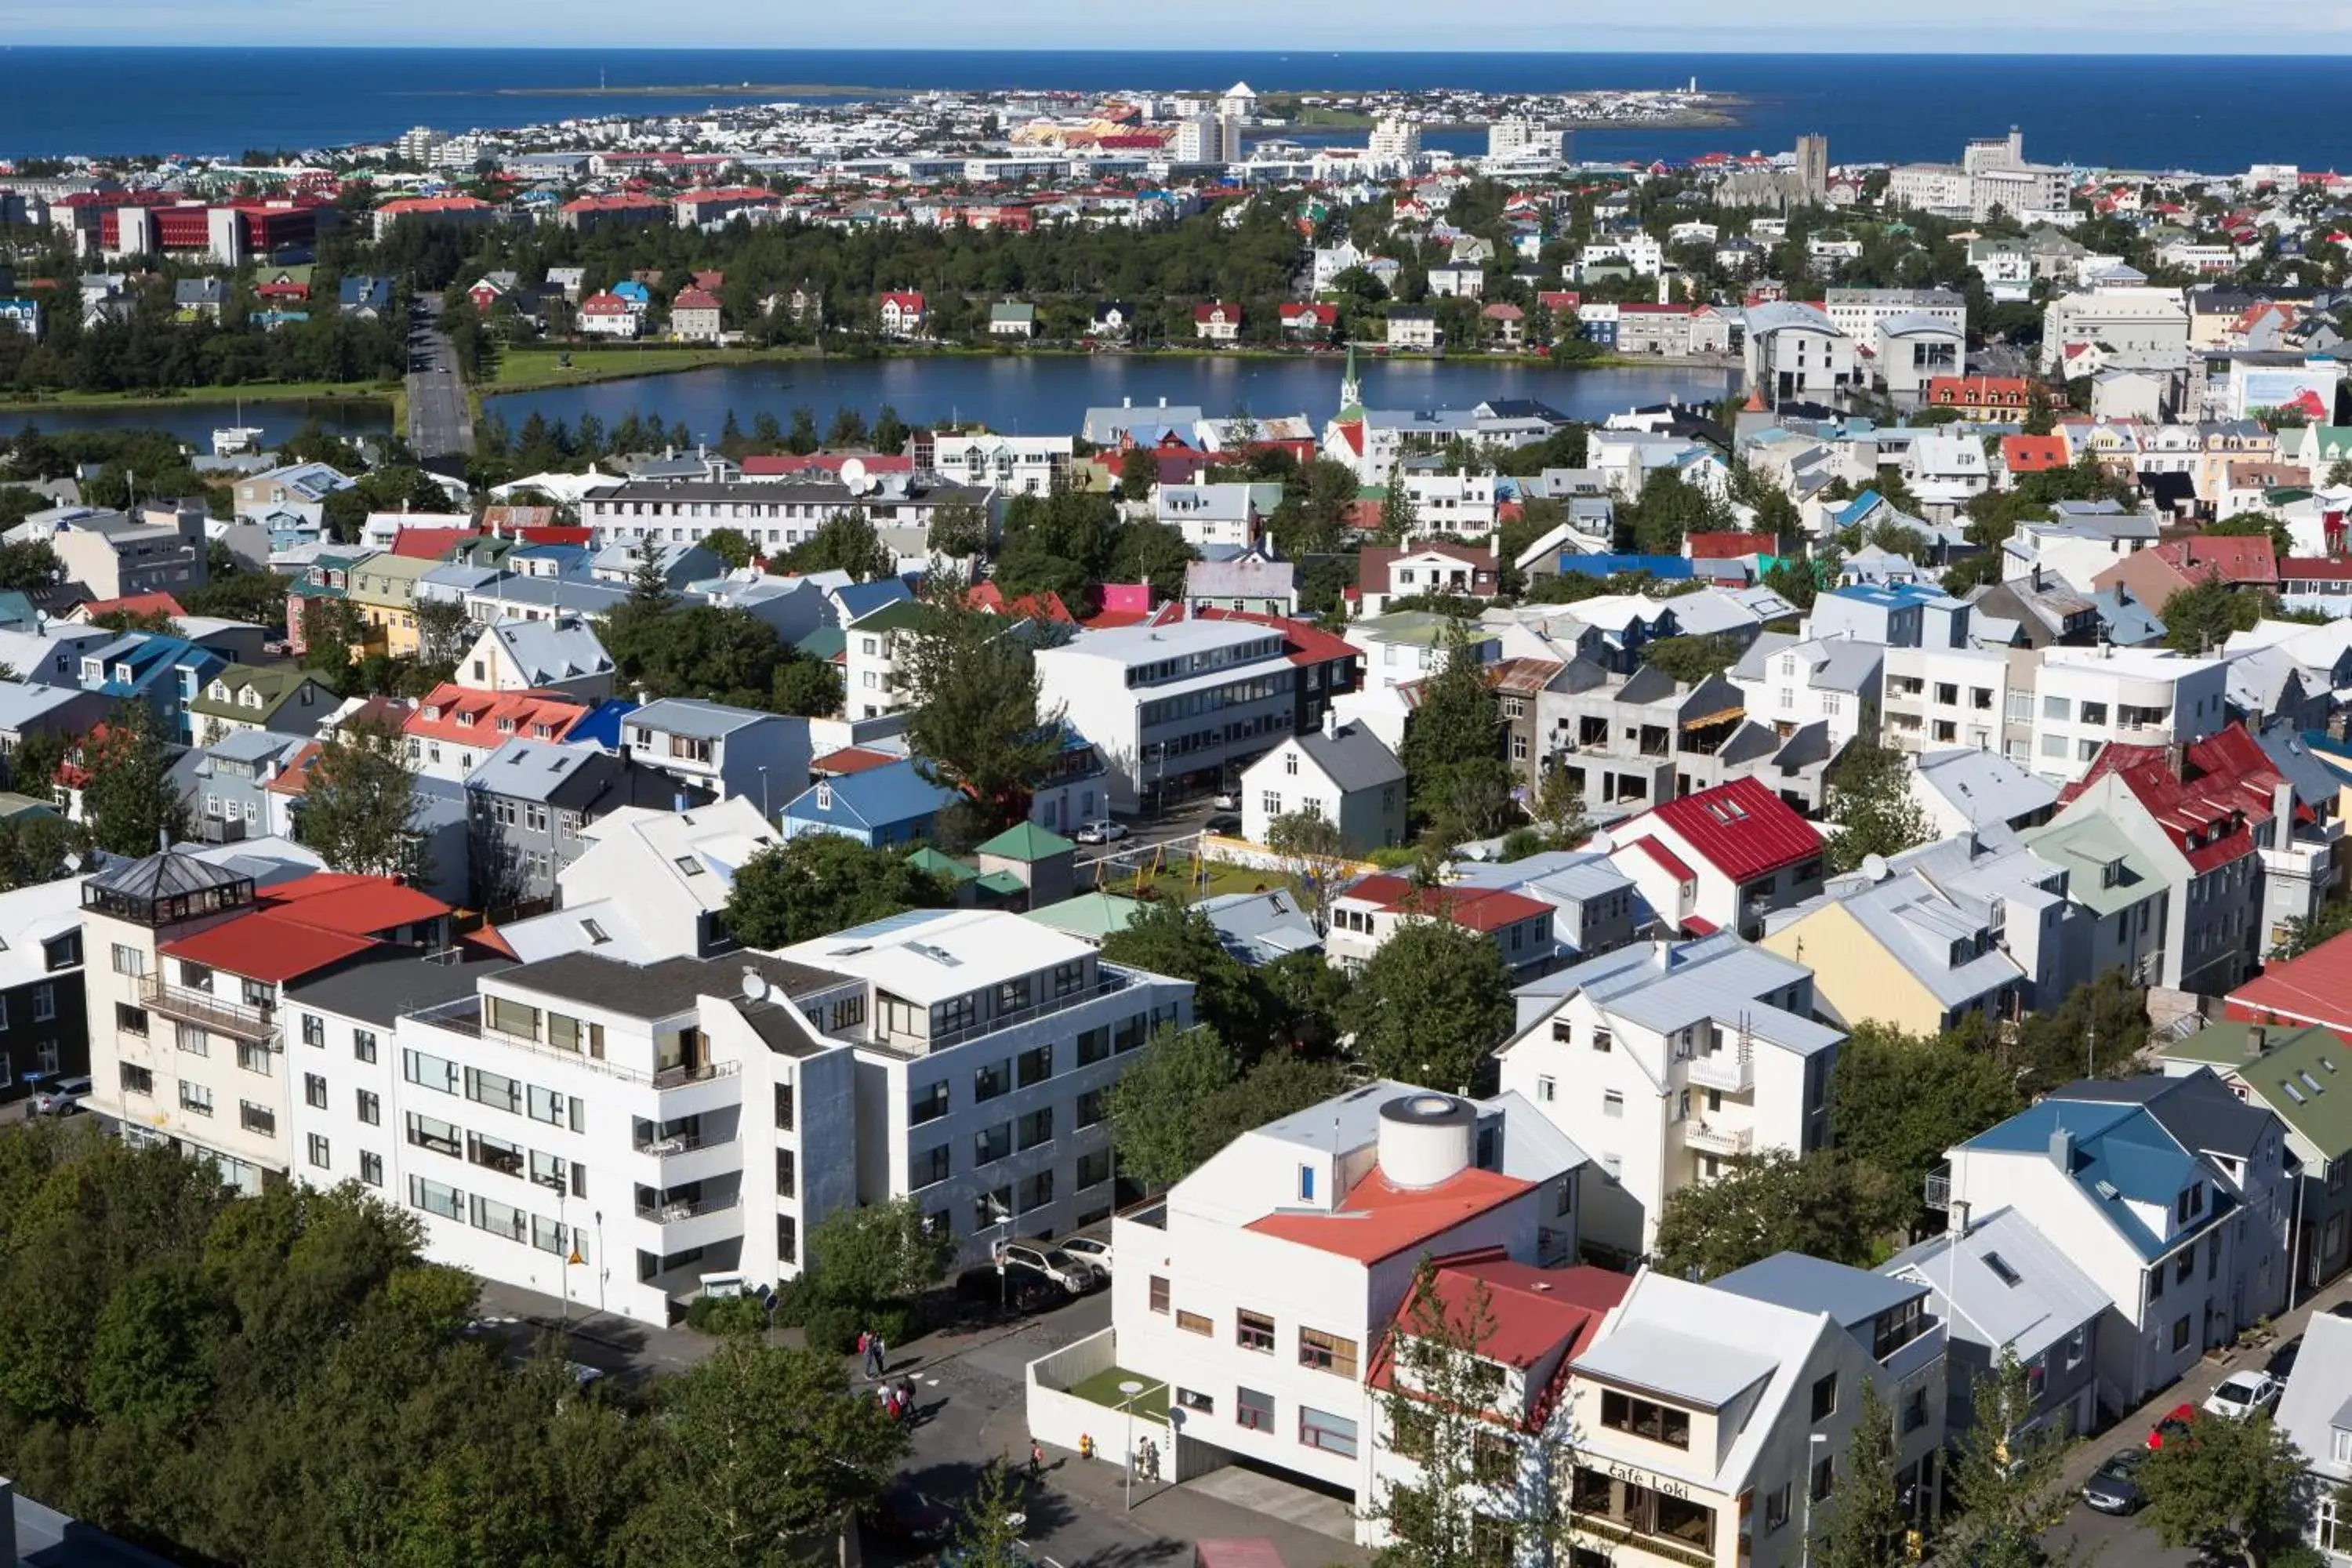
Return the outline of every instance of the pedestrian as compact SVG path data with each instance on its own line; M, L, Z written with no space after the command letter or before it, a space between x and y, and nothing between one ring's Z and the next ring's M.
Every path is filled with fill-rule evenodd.
M902 1412L908 1415L913 1413L916 1391L913 1380L910 1376L902 1376L898 1385L899 1393Z
M872 1358L872 1376L880 1377L887 1370L887 1344L883 1336L877 1332L873 1336L870 1347Z
M1033 1436L1030 1447L1030 1471L1033 1479L1041 1478L1044 1467L1044 1457L1041 1446L1037 1439Z
M870 1377L872 1364L871 1336L867 1331L861 1330L857 1336L856 1346L863 1368Z

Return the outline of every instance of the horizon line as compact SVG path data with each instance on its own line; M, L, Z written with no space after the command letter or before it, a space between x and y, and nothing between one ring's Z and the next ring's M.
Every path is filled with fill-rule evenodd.
M723 48L708 45L632 44L618 50L582 45L514 42L431 43L393 38L252 43L198 42L125 44L90 41L40 41L0 43L0 55L39 49L103 52L289 52L316 49L377 50L394 48L438 53L499 52L626 56L650 54L773 54L1017 55L1051 58L1263 58L1281 60L1403 56L1507 58L1791 58L1811 57L1956 60L1977 58L2144 59L2185 58L2296 61L2352 58L2352 48L2287 53L2227 49L2193 42L2127 55L2091 48L2057 50L2029 46L1958 51L1921 47L1908 48L1666 48L1600 46L1578 48L1493 49L1402 45L1339 50L1256 48L1248 49L1044 48L1007 45L971 44L908 50L883 45L752 45Z

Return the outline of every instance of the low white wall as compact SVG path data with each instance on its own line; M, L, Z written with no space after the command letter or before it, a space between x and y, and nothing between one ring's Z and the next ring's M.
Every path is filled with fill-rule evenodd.
M1166 1422L1107 1406L1066 1392L1069 1387L1116 1364L1116 1330L1108 1328L1029 1363L1026 1375L1026 1415L1031 1436L1037 1441L1072 1451L1081 1450L1083 1437L1091 1437L1097 1458L1125 1465L1129 1440L1139 1445L1148 1437L1159 1448L1162 1479L1174 1481L1175 1445Z

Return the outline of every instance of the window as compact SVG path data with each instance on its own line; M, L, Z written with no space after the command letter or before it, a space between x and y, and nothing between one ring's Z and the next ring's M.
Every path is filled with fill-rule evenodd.
M1624 1097L1621 1091L1610 1089L1604 1091L1602 1098L1602 1110L1604 1117L1622 1118L1624 1113Z
M239 1042L236 1054L239 1068L262 1076L271 1076L271 1052L268 1045L251 1042Z
M209 1058L209 1037L204 1028L180 1022L174 1026L176 1049L201 1058Z
M1784 1482L1780 1487L1767 1494L1765 1499L1763 1530L1769 1534L1785 1527L1789 1521L1791 1487Z
M300 1027L301 1038L305 1045L316 1047L322 1047L325 1042L325 1020L319 1016L307 1014L302 1016Z
M1213 1415L1214 1407L1213 1397L1208 1394L1179 1387L1174 1390L1175 1400L1178 1405L1187 1410L1204 1415Z
M379 1188L383 1185L383 1171L382 1158L379 1154L362 1152L359 1159L360 1178L364 1184Z
M1601 1426L1686 1450L1690 1440L1690 1416L1687 1411L1613 1390L1603 1390L1601 1403Z
M308 1158L311 1165L321 1170L331 1168L329 1140L323 1134L312 1133L308 1136Z
M356 1092L357 1119L364 1125L381 1125L381 1104L379 1097L374 1091L361 1089Z
M411 1144L456 1158L463 1156L462 1131L454 1124L412 1111L406 1115L406 1138Z
M1830 1497L1834 1486L1834 1457L1824 1457L1813 1465L1811 1475L1810 1496L1815 1504L1821 1503Z
M1097 1089L1081 1093L1076 1102L1074 1125L1081 1129L1096 1125L1102 1121L1106 1114L1106 1097L1104 1089Z
M2184 1315L2173 1323L2171 1332L2171 1349L2177 1352L2188 1348L2190 1336L2190 1318Z
M1244 1309L1237 1310L1235 1342L1243 1348L1265 1353L1272 1353L1276 1344L1276 1326L1273 1319L1262 1313Z
M488 1107L517 1114L523 1111L522 1085L517 1080L483 1069L468 1068L466 1073L466 1098Z
M1298 1359L1300 1365L1331 1373L1353 1381L1358 1374L1358 1349L1355 1341L1302 1327L1299 1331Z
M974 1163L982 1165L1004 1159L1013 1152L1012 1123L1004 1122L984 1129L974 1137Z
M2064 721L2070 720L2072 711L2070 700L2066 698L2055 696L2045 696L2042 700L2042 715L2044 719Z
M988 1101L1007 1092L1011 1089L1010 1061L1000 1061L975 1070L973 1099L976 1103Z
M1019 1118L1016 1123L1016 1143L1018 1148L1024 1151L1053 1141L1054 1133L1054 1111L1050 1105Z
M1827 1418L1835 1412L1837 1402L1837 1375L1833 1373L1822 1376L1813 1384L1811 1391L1811 1421L1818 1423Z
M1164 1315L1170 1311L1170 1284L1167 1277L1150 1276L1149 1289L1149 1305L1151 1311Z
M208 1117L213 1114L213 1096L209 1087L182 1079L179 1083L179 1102L182 1110L191 1113Z
M1924 1388L1914 1389L1906 1397L1902 1409L1901 1430L1906 1435L1921 1428L1927 1423L1929 1414L1927 1391Z
M248 1101L240 1101L240 1124L244 1130L260 1136L275 1137L275 1114L271 1109Z
M1612 1051L1613 1044L1612 1029L1605 1027L1596 1027L1593 1031L1591 1045L1594 1052L1607 1053Z
M945 1181L950 1173L951 1155L948 1146L943 1144L928 1150L918 1152L910 1157L909 1173L909 1188L917 1190Z
M1207 1316L1179 1309L1174 1314L1175 1323L1180 1330L1205 1337L1213 1337L1214 1332L1213 1321Z
M111 965L114 973L134 976L143 976L146 973L146 955L142 951L119 943L111 944Z
M1297 1194L1300 1203L1309 1203L1315 1201L1317 1171L1314 1165L1302 1163L1297 1168Z
M306 1074L304 1085L305 1103L314 1109L326 1109L328 1101L328 1083L324 1077L315 1074Z
M1269 1394L1244 1387L1237 1387L1235 1394L1235 1418L1238 1426L1254 1431L1269 1432L1275 1428L1275 1400Z
M152 1069L127 1063L118 1063L120 1084L124 1092L151 1097L153 1092Z
M413 1049L403 1049L404 1076L407 1081L444 1093L454 1095L458 1093L462 1077L459 1067L452 1061Z
M354 1028L353 1033L353 1052L355 1060L373 1065L378 1059L379 1042L376 1034L371 1030Z
M1299 1440L1301 1445L1352 1458L1358 1452L1358 1424L1353 1420L1302 1405L1299 1414Z
M116 1027L120 1033L144 1037L149 1034L149 1017L146 1009L118 1002L115 1007Z
M1053 1073L1053 1047L1049 1043L1024 1053L1017 1058L1018 1085L1024 1088L1049 1079Z

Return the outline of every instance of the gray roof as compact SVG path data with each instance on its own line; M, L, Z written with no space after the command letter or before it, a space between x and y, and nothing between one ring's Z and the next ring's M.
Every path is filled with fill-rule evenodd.
M2021 1362L2027 1362L2081 1326L2098 1318L2110 1303L2102 1289L2017 1210L2003 1207L1973 1223L1966 1238L1946 1232L1895 1255L1883 1268L1923 1283L1935 1294L1950 1332L1969 1342L2012 1349ZM1986 1259L1995 1256L2015 1279L2013 1285Z
M2305 1342L2275 1412L2275 1424L2302 1451L2307 1468L2337 1481L2352 1479L2352 1468L2334 1459L2334 1430L2352 1427L2352 1321L2315 1312L2305 1331Z
M1648 943L1622 948L1529 983L1517 994L1568 996L1582 990L1601 1008L1663 1034L1704 1021L1746 1024L1754 1038L1808 1057L1843 1040L1843 1033L1758 1000L1811 974L1803 966L1723 932L1714 936L1672 945L1662 968L1657 949Z
M2209 1068L2183 1077L2146 1074L2125 1079L2078 1080L2053 1092L2051 1099L2142 1105L2179 1143L2200 1153L2215 1153L2244 1161L2272 1127L2281 1124L2273 1113L2239 1100Z
M1978 827L1999 826L2056 804L2059 785L2018 765L1995 752L1972 748L1956 748L1922 754L1916 764L1920 779Z
M805 995L845 984L843 976L746 950L710 959L677 957L638 966L589 952L569 952L516 967L499 976L503 984L566 999L591 1008L640 1019L659 1019L692 1010L700 996L739 997L743 970L755 968L771 984L790 996Z
M533 684L571 679L612 671L614 667L593 629L583 621L508 620L495 624L490 630Z
M593 748L521 738L509 739L467 778L465 787L510 798L544 802L551 800L560 787L600 767L618 767L618 759Z
M1245 557L1227 561L1196 560L1187 569L1185 591L1188 597L1252 597L1286 596L1297 592L1297 568L1293 563Z
M137 900L167 899L226 888L252 875L207 863L193 854L164 851L101 872L90 879L90 886L102 891Z
M1260 966L1294 952L1318 951L1324 945L1312 922L1297 907L1292 894L1278 888L1266 892L1235 892L1200 900L1192 907L1209 921L1227 951L1249 966Z
M1924 1293L1919 1284L1791 1251L1783 1251L1710 1281L1714 1288L1811 1313L1825 1313L1850 1330Z
M1351 793L1404 781L1405 769L1386 744L1363 725L1353 723L1339 727L1329 733L1316 731L1296 737L1302 751L1342 791Z
M515 967L513 960L470 944L450 950L446 955L421 955L410 947L379 945L324 974L287 988L289 1003L314 1010L391 1026L402 1014L425 1009L473 994L479 978Z
M211 755L221 759L255 763L274 760L304 743L301 738L268 731L242 731L224 737L205 749Z
M87 700L89 694L76 687L38 685L12 680L0 682L0 730L18 731L60 707Z
M4 1496L12 1515L15 1548L24 1568L170 1568L169 1560L9 1489Z
M781 720L779 715L698 700L675 698L657 700L634 710L625 717L624 724L699 739L717 740L760 722ZM791 721L805 726L806 720Z
M1779 1366L1773 1358L1743 1344L1716 1341L1644 1321L1622 1319L1576 1361L1577 1370L1631 1386L1680 1396L1710 1409L1721 1409L1745 1392L1769 1378Z

